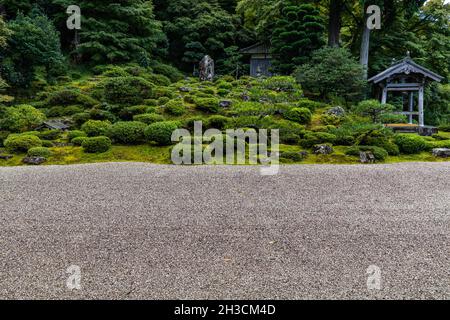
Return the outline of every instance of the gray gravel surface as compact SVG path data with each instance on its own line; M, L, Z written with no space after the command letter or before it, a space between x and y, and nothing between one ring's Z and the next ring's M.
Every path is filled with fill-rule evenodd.
M202 166L194 167L166 166L136 163L0 168L0 298L67 299L332 299L450 299L450 163L410 163L391 165L349 166L283 166L278 176L260 176L258 167L232 166ZM81 290L70 290L66 287L67 267L77 265L81 270ZM367 290L367 268L373 264L381 269L381 290Z

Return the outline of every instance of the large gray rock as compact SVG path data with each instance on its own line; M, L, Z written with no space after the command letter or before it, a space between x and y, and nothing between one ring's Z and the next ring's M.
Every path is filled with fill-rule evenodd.
M448 148L436 148L432 150L432 154L437 157L440 157L445 158L450 157L450 149Z
M33 165L39 165L45 162L47 159L43 157L25 157L22 161L23 163Z
M333 153L334 152L333 148L329 145L324 144L322 145L315 145L313 148L313 150L314 154L321 155L328 155Z
M370 163L374 163L376 159L375 158L374 154L372 152L368 151L365 152L361 151L360 154L360 162L366 164Z
M200 63L199 70L199 75L200 81L213 81L215 75L214 66L214 61L210 56L206 55L201 61Z
M186 93L191 91L191 88L183 86L184 87L180 87L179 90L180 92L184 92Z
M335 106L337 107L330 108L327 112L327 114L333 115L337 117L342 117L346 115L346 112L344 108L340 106Z
M223 108L227 108L231 107L232 103L232 101L230 100L223 100L219 102L219 107Z

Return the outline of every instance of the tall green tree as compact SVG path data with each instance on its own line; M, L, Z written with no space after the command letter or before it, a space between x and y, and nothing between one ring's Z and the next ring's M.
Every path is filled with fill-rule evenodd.
M206 54L210 55L219 65L222 60L227 58L227 49L235 44L236 40L236 30L234 17L220 7L219 3L215 0L158 0L155 2L158 18L163 21L165 31L169 40L169 59L175 63L179 67L187 71L191 71Z
M284 2L281 12L281 18L277 22L271 38L272 51L275 57L273 63L276 70L281 73L285 74L289 74L293 72L296 66L306 63L309 59L312 52L318 49L324 45L323 35L324 33L324 22L317 7L312 4L304 4L298 1L293 0Z
M35 75L36 67L44 67L48 81L62 69L64 60L61 52L59 34L50 20L42 12L35 8L28 16L20 14L13 20L8 23L8 28L13 32L8 41L8 45L4 53L3 69L8 82L12 85L20 87L25 87L29 86Z
M156 20L153 10L153 2L149 0L112 0L80 0L75 3L81 8L81 29L79 33L79 42L76 47L75 53L81 55L83 60L98 63L110 63L134 61L148 63L151 58L156 56L160 57L166 54L167 40L162 30L161 23ZM70 0L54 0L63 10L74 3Z

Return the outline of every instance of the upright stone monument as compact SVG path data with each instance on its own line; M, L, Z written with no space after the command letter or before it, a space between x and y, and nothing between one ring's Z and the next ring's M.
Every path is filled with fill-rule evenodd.
M213 81L215 75L214 72L214 60L208 55L207 55L201 60L200 65L199 75L200 81Z

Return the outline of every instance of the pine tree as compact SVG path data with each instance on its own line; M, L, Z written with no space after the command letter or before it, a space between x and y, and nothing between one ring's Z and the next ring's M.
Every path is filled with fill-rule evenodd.
M146 61L155 56L163 56L166 52L167 42L160 22L156 21L153 11L153 4L151 0L126 0L120 1L98 0L81 0L76 3L81 8L81 29L78 33L79 41L75 53L81 55L84 61L99 63L112 63L133 61L137 62ZM70 0L53 0L64 8L74 3Z
M272 34L272 51L275 57L274 62L274 66L277 72L284 74L289 74L293 72L296 67L307 62L312 52L324 45L324 41L323 37L324 31L324 23L319 11L313 4L300 4L296 1L291 0L285 3L281 11L281 19L277 21L275 28Z

